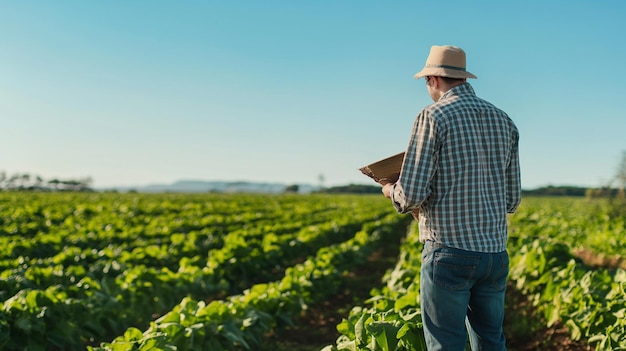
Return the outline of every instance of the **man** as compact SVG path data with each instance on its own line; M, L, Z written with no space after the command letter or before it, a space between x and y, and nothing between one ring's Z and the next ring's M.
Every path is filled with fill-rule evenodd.
M518 150L518 129L506 113L478 97L466 79L477 77L466 70L466 55L462 49L452 46L433 46L422 70L415 75L416 80L425 76L427 88L434 103L423 109L416 118L399 179L395 184L386 184L381 191L390 199L399 213L418 213L420 240L424 243L420 281L420 299L425 336L429 350L464 350L467 340L466 321L473 350L505 351L505 340L503 329L505 285L509 269L506 247L507 235L507 214L515 211L521 199L520 172Z

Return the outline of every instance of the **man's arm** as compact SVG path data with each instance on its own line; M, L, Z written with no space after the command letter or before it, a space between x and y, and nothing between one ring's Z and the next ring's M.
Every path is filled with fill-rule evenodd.
M392 196L395 183L388 183L384 185L383 186L382 191L385 197L391 199L391 195ZM414 218L414 219L419 220L419 214L420 210L421 209L417 208L413 210L412 209L411 213Z
M430 182L437 168L438 150L438 130L436 121L432 114L427 108L420 112L416 118L413 128L410 141L406 151L402 168L398 181L389 189L390 197L396 209L400 213L408 213L420 207L423 202L430 196L431 186Z
M519 135L516 130L515 137L508 166L506 170L506 182L507 190L506 197L507 213L514 213L521 201L521 172L519 160Z

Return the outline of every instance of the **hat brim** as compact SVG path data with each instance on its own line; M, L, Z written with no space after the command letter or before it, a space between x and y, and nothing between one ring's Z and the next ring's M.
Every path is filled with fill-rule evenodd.
M414 75L414 78L417 79L427 76L436 76L452 78L470 78L477 79L477 76L467 71L463 70L459 70L446 68L441 68L427 67L422 70Z

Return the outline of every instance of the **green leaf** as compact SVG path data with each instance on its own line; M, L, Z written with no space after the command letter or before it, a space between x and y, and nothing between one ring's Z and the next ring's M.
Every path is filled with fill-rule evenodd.
M32 326L30 319L25 316L20 316L14 325L18 328L29 334Z
M249 345L248 344L245 340L242 331L240 330L235 326L231 324L227 324L226 326L225 324L222 333L222 335L233 344L237 344L238 343L244 346L244 348L249 349L250 349Z
M427 350L426 343L423 333L423 329L419 328L415 325L407 323L403 325L400 329L397 334L398 339L407 345L411 346L411 350L425 351Z
M46 345L39 341L31 339L29 339L27 343L27 347L26 350L31 351L46 351Z
M367 329L372 335L378 345L385 351L393 351L396 349L398 341L397 338L397 334L399 330L399 327L392 323L384 321L380 321L376 322L373 322L367 325Z
M33 290L28 292L25 298L26 305L30 311L34 311L37 310L41 308L38 303L38 300L39 296L43 294L42 292L37 290Z
M206 344L203 346L205 346L207 350L216 351L223 351L227 349L214 337L212 338L210 338Z
M114 342L116 343L108 344L106 350L115 351L132 351L137 350L137 344L134 342Z
M337 345L337 350L342 351L344 350L349 351L357 351L356 341L354 340L350 340L352 341L346 341L342 342Z
M178 323L161 323L158 327L159 330L166 334L171 338L173 338L180 334L184 334L185 328L184 326Z
M582 336L582 332L579 326L571 319L568 319L565 324L569 327L567 328L569 328L572 340L580 340Z
M134 327L130 327L124 332L123 339L125 341L138 341L142 339L143 337L143 333L139 329Z
M363 313L355 325L354 330L356 338L356 341L355 339L357 345L361 345L366 344L367 340L367 338L365 326L366 315L367 314Z
M417 294L414 292L404 295L396 300L394 304L394 308L396 311L400 311L405 309L408 307L417 307L418 305L417 301L418 299Z

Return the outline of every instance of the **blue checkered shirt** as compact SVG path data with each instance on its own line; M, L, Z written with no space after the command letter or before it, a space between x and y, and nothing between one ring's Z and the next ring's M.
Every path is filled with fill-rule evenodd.
M507 114L490 103L477 97L469 82L446 91L437 102L424 108L416 118L399 180L395 184L391 193L392 202L399 213L407 213L419 208L419 229L421 242L429 240L459 249L482 252L500 252L506 250L507 230L507 214L515 211L521 200L521 189L518 147L519 131Z

